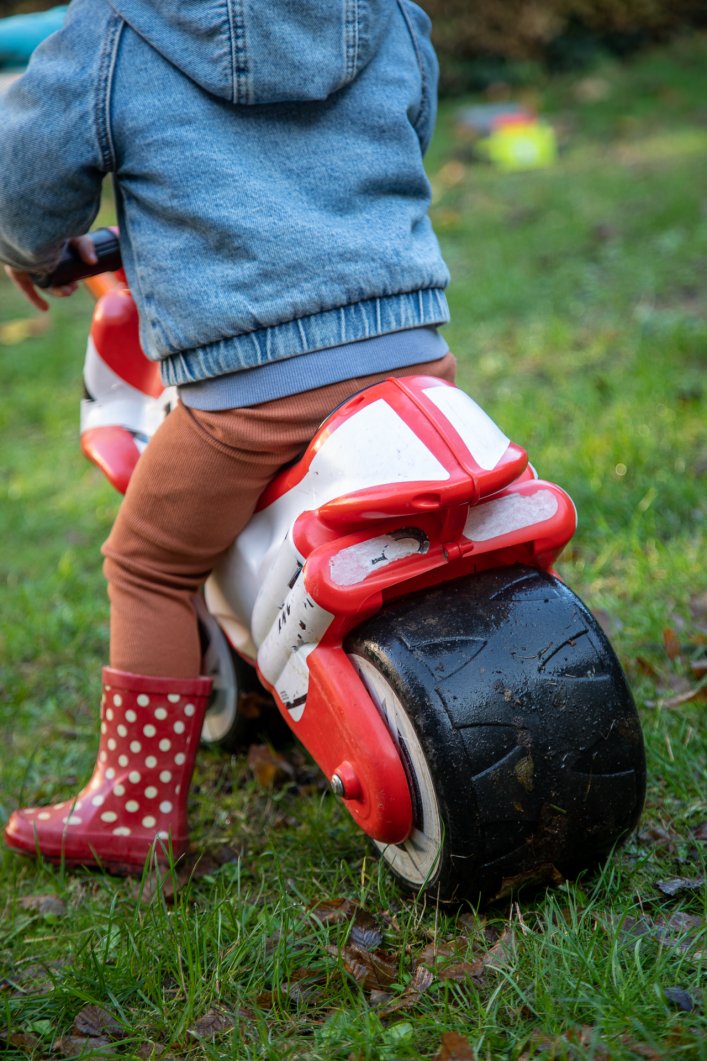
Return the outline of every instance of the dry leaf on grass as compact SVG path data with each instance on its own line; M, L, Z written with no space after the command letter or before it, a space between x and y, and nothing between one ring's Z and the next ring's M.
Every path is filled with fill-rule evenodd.
M20 899L20 904L23 909L35 912L42 916L63 916L66 912L66 904L62 899L55 895L51 894L42 894L44 895L25 896Z
M707 589L689 599L688 605L694 622L697 628L699 634L707 635Z
M543 1059L550 1061L562 1059L579 1059L579 1057L590 1057L596 1061L610 1061L611 1056L608 1050L599 1040L597 1029L590 1025L585 1025L575 1028L570 1028L562 1035L550 1036L540 1029L534 1030L527 1041L525 1048L516 1061L533 1061Z
M281 982L279 988L281 994L293 1004L315 1004L321 999L321 987L326 983L326 976L323 972L304 967L293 970L286 981Z
M160 1058L165 1061L168 1054L168 1047L164 1044L153 1042L145 1042L138 1047L135 1051L136 1056L144 1061L159 1061ZM176 1061L173 1055L169 1055L172 1061Z
M5 1036L0 1030L0 1041L5 1043L24 1053L28 1056L32 1056L38 1050L41 1045L41 1040L36 1036L30 1033L11 1033Z
M43 317L34 317L25 319L16 319L0 324L0 345L12 346L44 333L50 325L50 319Z
M402 1010L406 1010L414 1006L422 994L426 992L435 980L431 971L423 965L418 965L414 974L404 992L398 998L391 1002L392 994L382 991L371 991L369 998L371 1006L379 1007L380 1017L388 1017Z
M662 944L676 948L696 960L707 954L707 923L701 917L680 911L673 914L668 920L656 923L654 931L657 938ZM696 950L697 945L702 942L706 946L700 951Z
M441 1038L441 1045L439 1051L435 1056L434 1061L475 1061L476 1056L473 1049L464 1035L452 1031L443 1034Z
M425 946L418 957L418 961L434 968L437 963L446 958L458 958L467 951L468 943L467 937L459 936L443 942L433 941Z
M268 746L252 744L248 750L247 765L259 785L264 788L270 788L278 784L292 781L296 773L291 763L281 755Z
M683 690L670 697L662 698L658 701L660 707L667 708L677 707L690 702L704 700L707 696L707 681L703 681L694 686L690 685L685 679L681 679L681 683Z
M85 1036L95 1038L107 1036L113 1039L124 1038L127 1034L122 1025L107 1010L95 1005L84 1006L77 1015L74 1022L74 1031L80 1036Z
M350 919L358 908L358 903L348 898L335 898L316 903L309 907L309 913L316 918L323 924L336 924Z
M364 950L371 951L379 947L383 939L382 934L376 925L374 918L366 910L360 909L355 912L354 920L349 937L350 943Z
M84 1057L88 1058L99 1057L117 1057L115 1044L106 1037L88 1037L69 1035L61 1038L53 1044L53 1051L67 1058Z
M347 898L325 900L312 906L309 912L323 924L335 924L347 921L353 921L348 942L364 950L374 950L381 944L383 936L376 924L375 918L355 901Z
M678 877L670 879L656 882L656 886L664 895L672 897L686 891L692 891L697 890L703 887L705 883L705 878L691 878Z
M663 631L663 641L667 656L673 661L677 660L681 656L682 650L678 636L672 628L666 627Z
M654 921L646 915L638 919L626 917L621 920L618 931L619 938L626 941L629 945L633 945L637 939L648 936L655 938L663 946L674 948L690 956L693 960L701 957L704 952L695 949L700 942L707 942L707 924L701 917L678 911L669 918ZM615 929L610 920L606 927L609 932L613 933Z
M188 1030L189 1034L198 1039L204 1040L211 1039L230 1031L235 1027L235 1021L233 1016L221 1010L212 1009L196 1021Z
M348 945L339 950L334 946L327 947L327 952L342 962L345 970L366 990L385 990L397 979L398 973L397 963L391 960L390 956L384 953L367 951L354 945Z
M699 1008L698 1002L692 997L688 991L679 987L669 987L664 989L665 996L670 1003L683 1012L692 1012Z

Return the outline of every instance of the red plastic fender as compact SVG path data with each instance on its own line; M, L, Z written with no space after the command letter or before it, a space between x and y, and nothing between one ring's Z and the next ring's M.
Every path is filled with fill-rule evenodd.
M81 434L80 443L83 454L96 465L113 487L122 494L126 492L129 481L140 456L140 452L131 433L123 427L116 426L90 428Z

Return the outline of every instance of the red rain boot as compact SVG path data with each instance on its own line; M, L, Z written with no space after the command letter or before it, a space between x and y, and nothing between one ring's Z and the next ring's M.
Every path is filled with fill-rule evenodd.
M211 678L169 679L131 674L106 667L103 671L104 694L102 700L100 741L97 761L91 780L75 798L51 806L20 809L12 814L3 836L11 848L70 865L97 865L114 870L142 868L153 847L159 860L167 858L170 849L175 859L188 848L186 804L206 703L211 687Z

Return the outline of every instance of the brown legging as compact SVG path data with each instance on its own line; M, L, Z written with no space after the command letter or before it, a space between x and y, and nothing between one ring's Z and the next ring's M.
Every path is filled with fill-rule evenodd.
M442 359L404 369L357 378L255 406L214 412L197 411L179 404L160 427L138 463L111 533L103 548L111 609L111 667L134 673L161 677L188 678L199 675L201 654L193 597L252 514L259 496L281 466L295 458L302 451L326 416L341 402L364 387L394 375L428 375L454 381L455 361L450 353Z

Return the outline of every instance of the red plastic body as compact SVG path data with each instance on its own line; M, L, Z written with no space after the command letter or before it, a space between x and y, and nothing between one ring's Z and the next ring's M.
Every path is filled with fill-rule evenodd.
M292 533L294 545L304 564L301 576L312 609L317 609L324 632L306 647L306 691L294 705L279 694L276 679L268 681L259 651L258 664L262 682L272 691L283 716L329 779L337 774L346 806L362 829L380 843L401 843L413 829L413 810L407 778L397 745L343 647L347 634L391 599L491 568L519 563L549 570L574 531L577 519L571 500L557 485L537 480L527 466L526 451L505 438L480 410L467 410L472 423L479 417L479 447L462 414L455 418L453 396L440 390L451 386L428 376L386 380L349 400L328 418L300 460L275 478L260 497L259 512L280 501L302 483L330 438L355 415L379 402L404 428L401 437L412 439L438 477L415 478L416 467L398 479L330 495L318 507L296 514ZM139 346L137 313L128 291L107 286L97 308L91 337L107 369L147 402L160 398L162 387L157 366L145 358ZM118 424L88 429L82 437L82 448L119 490L124 490L140 454L132 432ZM382 450L390 441L381 436Z

